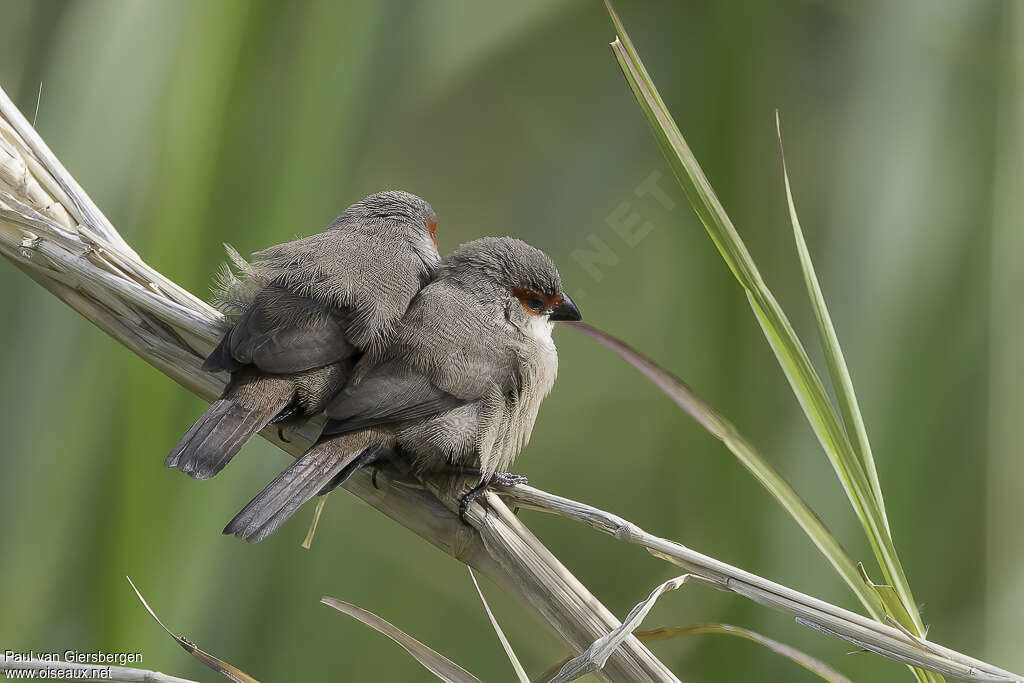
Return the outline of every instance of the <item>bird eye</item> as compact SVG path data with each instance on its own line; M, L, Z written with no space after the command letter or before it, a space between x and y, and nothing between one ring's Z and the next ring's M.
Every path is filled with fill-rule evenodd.
M544 302L540 299L535 297L531 297L526 300L526 304L533 310L539 312L543 310L545 306Z

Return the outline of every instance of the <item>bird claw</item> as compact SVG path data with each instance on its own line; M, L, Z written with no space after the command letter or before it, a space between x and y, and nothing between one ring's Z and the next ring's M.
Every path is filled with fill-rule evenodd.
M468 524L465 514L471 504L483 495L487 489L495 486L502 487L514 486L528 483L528 477L508 472L496 472L486 481L476 485L465 494L462 497L459 502L459 516L461 521Z
M293 396L287 405L283 408L270 420L269 424L278 424L292 418L300 412L300 405L297 396Z
M465 516L469 506L484 493L489 483L485 482L475 486L460 498L459 505L459 518L463 523L468 524L468 521Z
M492 477L489 483L492 486L499 486L506 487L520 485L524 485L528 483L528 479L526 476L507 472L497 472Z

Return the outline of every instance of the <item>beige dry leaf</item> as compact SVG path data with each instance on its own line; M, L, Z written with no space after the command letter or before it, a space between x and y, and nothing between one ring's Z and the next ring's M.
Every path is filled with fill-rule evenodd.
M259 683L259 681L236 667L201 649L194 643L186 638L172 632L155 613L130 578L125 576L143 606L150 615L163 629L169 635L187 652L208 667L236 683Z
M321 600L322 603L352 617L389 638L404 649L423 666L441 680L452 683L481 683L479 679L452 661L375 614L357 606L325 595Z

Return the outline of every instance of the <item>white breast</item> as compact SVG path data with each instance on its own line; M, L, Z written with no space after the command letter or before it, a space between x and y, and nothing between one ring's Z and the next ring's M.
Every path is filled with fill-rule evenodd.
M539 396L537 400L538 404L550 391L556 378L558 365L557 352L552 336L553 323L548 320L546 316L531 317L526 330L527 336L536 343L534 352L527 357L526 364L533 366L529 373L534 381Z
M556 348L551 335L553 324L541 315L530 319L522 330L527 338L522 350L519 372L522 379L521 393L509 398L496 393L487 412L500 418L492 421L490 429L485 432L481 449L481 468L486 475L498 471L506 471L514 459L528 442L542 402L552 388L557 374L558 361Z

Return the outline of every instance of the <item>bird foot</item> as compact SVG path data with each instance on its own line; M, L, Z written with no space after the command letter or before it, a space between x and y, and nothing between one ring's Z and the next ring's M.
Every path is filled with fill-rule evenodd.
M490 483L493 486L510 487L508 486L524 485L528 483L528 478L523 475L516 474L509 472L497 472L492 477Z
M514 486L528 483L528 477L508 472L496 472L486 481L479 483L462 496L459 502L459 517L464 523L468 523L465 517L466 512L471 504L483 495L486 490L495 486L502 487ZM472 470L477 468L469 468L462 466L452 466L459 467L459 473L470 474L465 470Z

